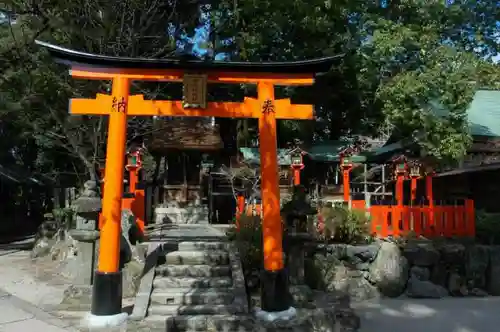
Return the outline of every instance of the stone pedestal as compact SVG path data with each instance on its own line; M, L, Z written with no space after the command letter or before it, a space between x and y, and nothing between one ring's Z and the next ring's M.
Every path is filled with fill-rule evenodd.
M308 233L290 233L286 235L286 263L289 274L290 289L290 293L295 304L303 304L308 302L312 295L311 289L306 285L305 278L305 259L308 246L312 238Z
M99 231L82 230L76 229L74 230L70 230L69 234L73 239L77 241L77 254L75 267L77 268L76 274L73 283L76 285L92 285L94 272L96 267L96 253L97 241L99 238Z

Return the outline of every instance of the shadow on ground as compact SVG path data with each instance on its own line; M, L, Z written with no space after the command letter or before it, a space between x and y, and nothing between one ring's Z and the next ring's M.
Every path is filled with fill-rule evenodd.
M406 298L396 299L383 299L354 304L353 305L361 318L361 332L448 332L495 332L500 331L500 297L489 297L485 298L449 298L432 300L428 299L410 299Z
M12 237L10 240L5 239L1 239L5 241L0 241L0 256L9 254L13 252L20 251L28 251L32 249L35 241L35 235L23 235L25 236Z

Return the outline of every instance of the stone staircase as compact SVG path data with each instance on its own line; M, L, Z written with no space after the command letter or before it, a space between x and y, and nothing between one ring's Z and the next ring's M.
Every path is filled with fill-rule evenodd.
M151 331L166 331L173 332L196 331L222 331L227 332L252 330L252 319L248 312L248 303L242 270L237 251L230 243L219 240L215 241L183 241L176 243L158 243L149 245L152 257L156 257L157 264L143 277L132 315L131 319L141 321L139 325L146 327Z

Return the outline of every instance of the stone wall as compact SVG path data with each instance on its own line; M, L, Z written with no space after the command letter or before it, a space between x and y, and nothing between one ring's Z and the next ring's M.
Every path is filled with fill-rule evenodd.
M496 276L500 271L500 246L490 246L467 244L450 241L435 241L414 239L402 244L386 240L378 240L372 244L355 246L343 244L335 244L320 246L317 250L306 262L306 280L310 287L328 291L340 291L348 293L353 301L358 301L382 296L395 297L403 295L416 298L439 298L447 296L477 296L500 295L500 280Z
M197 205L182 207L177 206L173 205L174 206L160 206L155 208L155 223L158 224L208 224L208 207L201 205Z

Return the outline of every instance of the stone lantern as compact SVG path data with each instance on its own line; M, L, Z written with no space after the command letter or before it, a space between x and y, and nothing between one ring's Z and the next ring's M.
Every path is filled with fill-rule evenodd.
M281 212L285 219L286 227L284 234L284 242L283 246L286 254L286 264L289 272L290 292L295 302L306 302L311 292L309 288L305 285L305 258L308 245L314 239L308 229L308 217L317 213L316 209L312 207L306 198L305 188L301 185L294 187L292 199L284 205Z
M76 222L75 228L69 231L70 236L77 241L77 249L75 277L74 285L92 285L95 266L95 254L97 242L99 238L98 224L99 216L101 209L101 199L98 193L97 184L93 181L87 181L84 185L84 190L80 196L72 203L72 210L74 211Z

